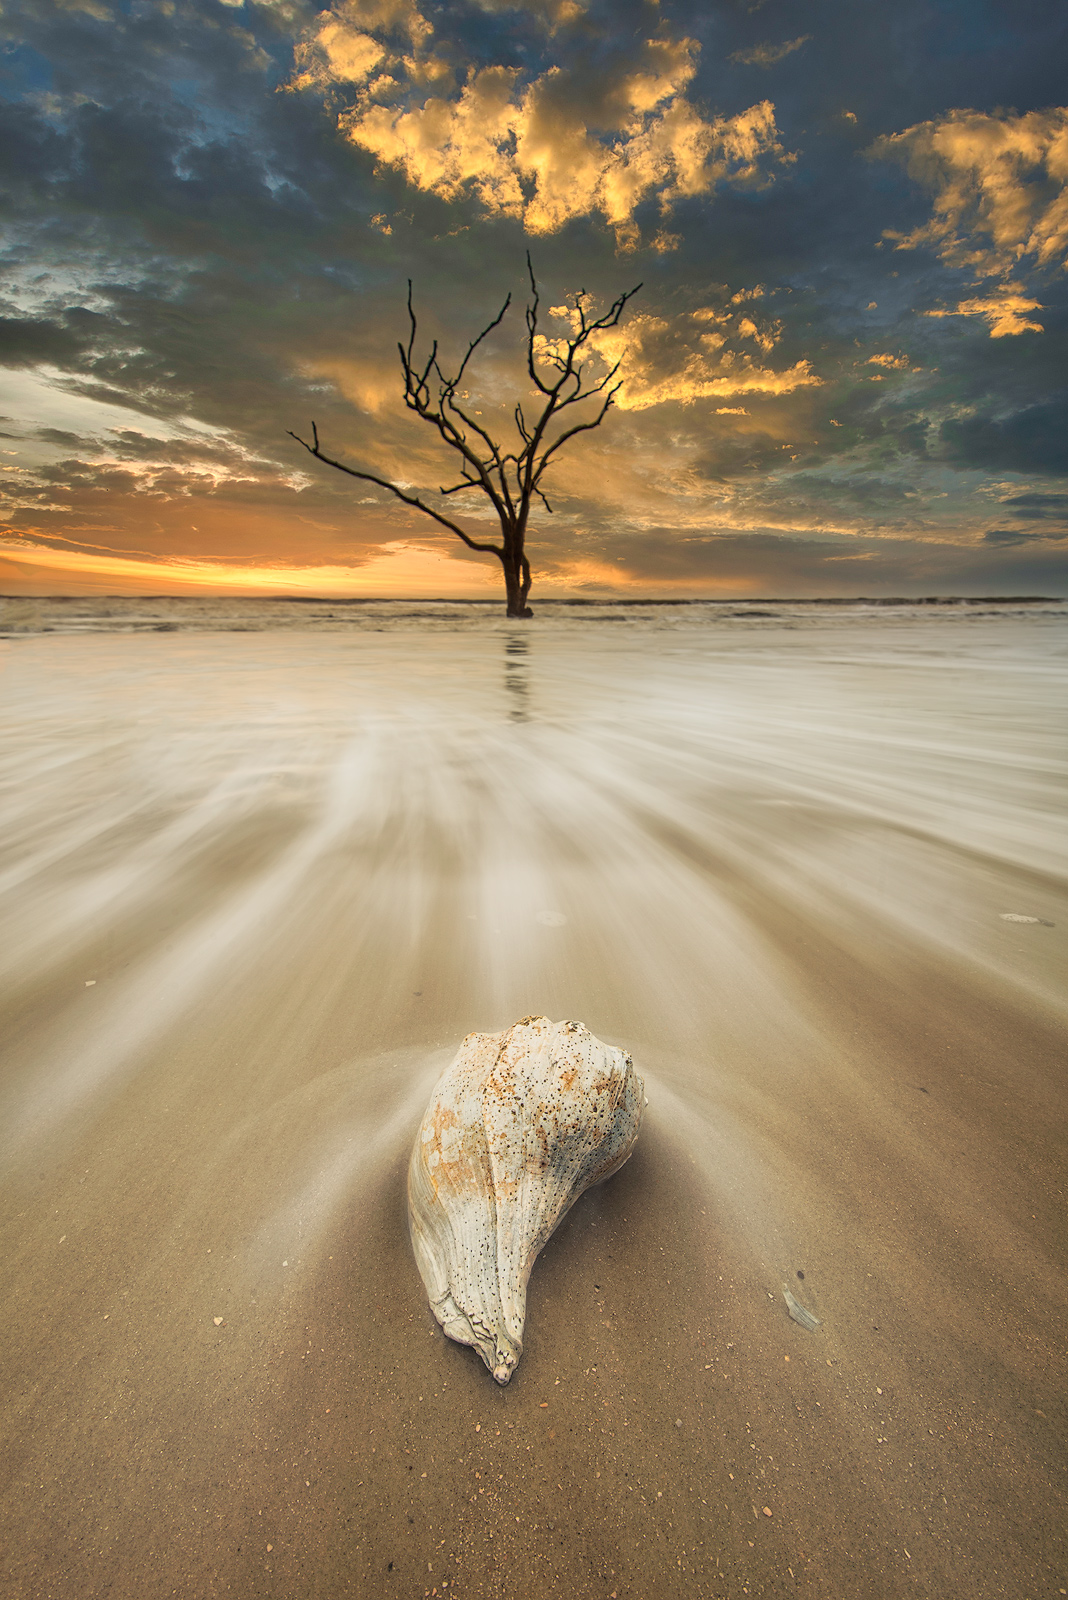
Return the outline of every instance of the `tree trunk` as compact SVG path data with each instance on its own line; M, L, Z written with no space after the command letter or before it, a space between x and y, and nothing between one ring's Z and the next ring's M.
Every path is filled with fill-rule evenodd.
M522 553L510 543L501 556L506 588L506 611L509 618L531 618L533 613L527 602L531 581L529 565Z

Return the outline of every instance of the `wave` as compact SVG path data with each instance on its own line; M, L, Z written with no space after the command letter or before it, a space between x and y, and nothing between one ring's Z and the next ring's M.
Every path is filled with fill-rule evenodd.
M47 634L215 632L490 631L513 630L517 622L506 617L500 600L313 598L303 597L159 596L0 597L0 638ZM703 628L831 626L865 620L887 625L930 617L968 622L976 617L1065 616L1068 599L1039 596L942 596L915 598L894 596L846 598L661 599L580 597L539 600L534 618L537 626L584 630L603 624L624 624L634 629L688 631Z

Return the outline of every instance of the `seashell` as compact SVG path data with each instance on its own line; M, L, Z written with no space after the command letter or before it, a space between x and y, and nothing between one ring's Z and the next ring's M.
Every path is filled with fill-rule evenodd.
M579 1022L528 1016L500 1034L469 1034L435 1088L413 1148L408 1177L409 1226L414 1253L435 1316L449 1338L475 1347L498 1383L507 1384L521 1355L528 1279L535 1259L568 1209L587 1188L613 1175L633 1152L643 1114L645 1092L628 1053L600 1042Z

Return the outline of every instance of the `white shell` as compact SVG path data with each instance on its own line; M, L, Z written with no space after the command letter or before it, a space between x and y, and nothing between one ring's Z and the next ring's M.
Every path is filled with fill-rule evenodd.
M643 1115L643 1086L629 1055L596 1039L582 1023L529 1016L500 1034L469 1034L437 1084L415 1142L408 1177L409 1226L415 1257L436 1318L450 1338L475 1347L499 1384L507 1383L521 1355L528 1279L534 1260L565 1213L585 1189L615 1173L632 1153Z

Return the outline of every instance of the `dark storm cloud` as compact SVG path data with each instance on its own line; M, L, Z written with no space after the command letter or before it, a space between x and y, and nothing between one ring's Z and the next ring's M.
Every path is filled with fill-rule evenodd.
M1000 547L1004 547L1045 542L1054 542L1068 538L1068 531L1054 533L1047 530L1033 531L1018 529L991 529L984 534L984 542Z
M1025 523L1023 527L990 529L984 535L984 542L1000 546L1005 546L1046 541L1059 541L1068 538L1068 494L1028 493L1007 498L1001 502L1001 510Z
M44 362L61 364L72 361L81 352L82 342L67 328L47 319L9 317L0 319L0 366L34 366Z
M1002 503L1007 509L1011 507L1013 515L1030 520L1048 519L1062 521L1068 519L1068 494L1048 494L1028 493L1009 498Z
M47 442L64 448L77 447L82 451L95 453L102 447L94 440L86 439L71 431L49 427L42 427L35 430L35 437Z
M433 449L417 440L399 402L394 339L405 331L405 279L414 277L424 324L461 343L521 280L529 244L550 303L583 284L603 296L645 278L642 383L662 385L663 400L612 418L562 486L551 551L564 553L570 528L585 527L615 561L614 528L665 524L666 566L634 566L635 581L709 577L709 554L688 536L693 517L721 518L724 492L744 494L749 519L736 548L792 582L815 582L836 558L806 544L806 526L847 517L860 530L956 516L988 561L1053 516L1048 495L1068 463L1064 279L1058 261L1036 270L1029 292L1044 332L991 339L989 314L955 309L977 295L966 270L943 261L931 244L898 250L893 239L924 226L935 196L904 164L872 155L878 140L942 118L954 107L1025 112L1063 100L1065 13L1048 5L858 8L845 0L819 0L800 23L793 5L607 4L355 4L344 15L388 53L397 87L379 98L389 114L416 112L430 94L455 110L471 69L506 69L515 106L529 88L548 162L572 123L643 150L626 116L670 80L672 116L709 130L773 101L773 132L756 133L751 176L684 188L678 162L634 203L632 237L574 194L560 226L533 236L466 180L447 194L392 157L384 134L375 149L343 137L336 121L363 93L342 50L319 85L287 90L303 61L330 65L319 5L136 4L117 9L95 0L85 6L36 4L2 19L13 42L0 95L0 177L8 218L0 356L13 370L58 372L72 401L128 410L131 422L39 419L40 472L22 492L58 500L64 473L79 495L174 496L301 508L355 534L371 513L341 476L309 469L284 433L313 416L350 459L439 478ZM973 499L983 474L1016 475L1018 495L997 491L997 520L1022 524L1020 535L985 534L992 498ZM890 584L913 548L898 538L851 563ZM692 320L761 284L764 296L735 308L731 325ZM747 360L764 388L715 393ZM942 545L942 580L969 569L960 543ZM163 437L183 417L215 431L212 437ZM419 85L403 62L418 53L440 75ZM501 383L510 333L488 354L492 381ZM376 509L376 538L397 525ZM785 382L805 362L813 382ZM627 503L612 498L614 480L626 481ZM756 334L739 332L748 305Z
M945 421L941 428L941 439L949 460L997 471L1034 472L1061 476L1068 472L1068 394L1045 403L1024 408L1005 418L975 417Z

